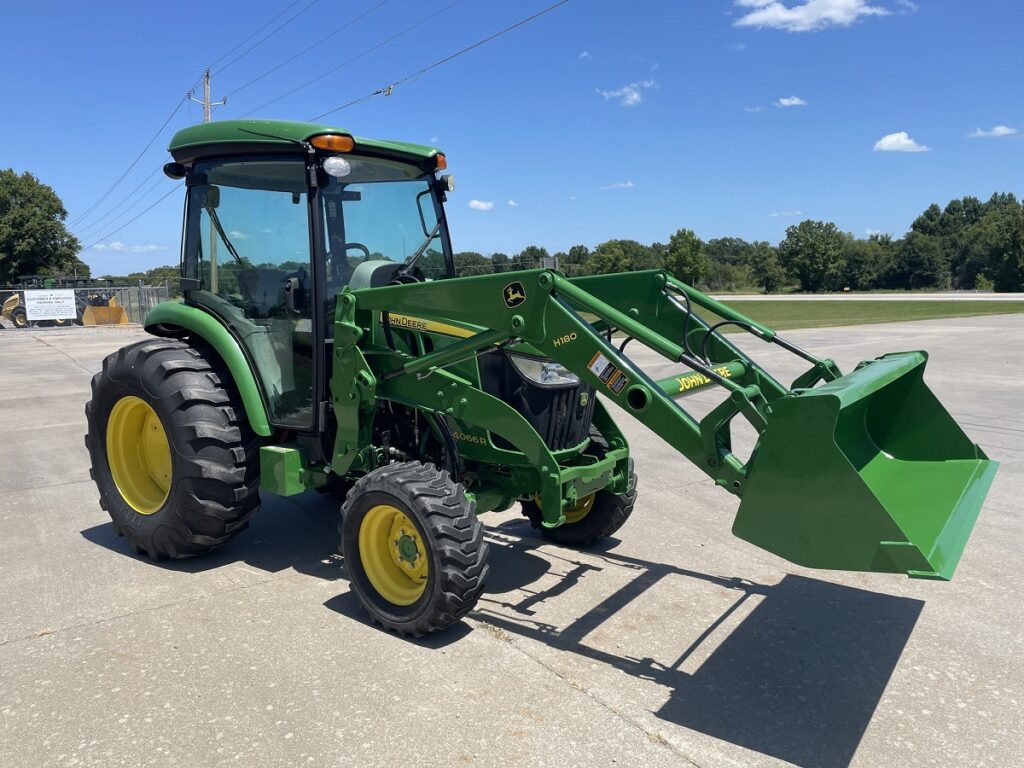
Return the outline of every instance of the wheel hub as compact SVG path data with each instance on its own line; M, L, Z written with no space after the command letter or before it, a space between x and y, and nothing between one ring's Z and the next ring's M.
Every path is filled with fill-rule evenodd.
M395 542L395 546L399 560L404 563L413 564L420 555L414 538L403 532L400 537Z
M379 595L389 602L399 606L411 605L424 594L429 574L429 562L428 551L414 522L398 507L387 504L380 504L368 510L360 525L359 532L359 550L363 568L369 581Z
M168 498L172 476L172 462L169 441L158 415L147 402L136 396L125 396L115 403L108 418L106 434L107 461L115 484L123 499L139 514L148 515L157 512Z

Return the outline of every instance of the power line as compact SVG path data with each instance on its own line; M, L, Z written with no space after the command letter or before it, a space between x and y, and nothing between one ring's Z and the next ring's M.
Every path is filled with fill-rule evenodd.
M82 214L69 221L69 226L83 223L109 196L122 182L148 150L177 113L183 104L188 102L188 95L176 104L173 110L142 150L108 189ZM301 2L301 0L294 0L256 30L213 62L210 67L215 66L247 43ZM312 0L299 11L282 24L226 64L218 71L222 71L261 44L315 4L319 0ZM128 195L115 205L100 219L85 227L85 231L93 228L96 224L109 217L134 195L157 171L153 171ZM202 80L200 76L188 91L192 92Z
M348 21L320 39L272 68L230 92L227 97L231 96L263 79L273 73L317 47L321 45L345 29L351 26L389 2L391 0L380 0L376 4Z
M184 185L180 182L145 209L124 224L94 242L86 248L82 249L84 251L91 249L105 240L121 231L157 205L165 199L171 194L181 188Z
M353 63L421 26L459 3L463 0L455 0L438 10L354 56L294 88L289 90L253 109L243 114L242 117L246 117L306 88L339 70Z
M150 174L138 182L138 186L133 189L101 216L90 224L86 224L82 229L75 233L80 241L86 232L97 227L105 221L123 205L134 198L137 192L145 182L156 176L159 171L163 169L164 164L162 163L150 172Z
M220 74L284 28L316 4L320 0L311 0L307 4L277 27L270 32L255 43L247 48L218 69L215 74Z
M186 99L184 96L175 106L172 111L153 135L142 150L115 181L85 212L69 222L69 226L81 221L89 216L111 193L121 182L134 167L151 146L177 113Z
M208 65L206 69L212 69L218 64L241 47L246 43L265 29L302 0L294 0L286 6L286 7L243 40L213 62ZM197 79L196 84L200 81Z
M378 95L390 95L396 87L421 77L430 71L463 55L560 7L570 0L559 0L559 1L479 41L392 83L355 100L329 110L310 119L310 121L314 121L362 102Z
M152 187L136 199L135 194L155 175L162 170L162 164L155 168L130 192L116 204L109 209L102 217L87 225L75 234L80 239L85 239L89 231L94 232L104 226L108 226L116 221L148 194L154 187ZM135 200L127 208L112 219L109 218L120 210L129 200Z

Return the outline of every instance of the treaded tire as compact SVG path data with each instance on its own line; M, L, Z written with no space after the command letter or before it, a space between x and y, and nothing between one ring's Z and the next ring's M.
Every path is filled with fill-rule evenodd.
M11 320L14 327L20 329L29 327L30 324L27 318L27 312L25 308L21 306L18 306L13 309L11 313Z
M530 521L532 527L539 529L545 539L563 545L575 547L584 547L589 546L614 534L623 526L632 513L637 496L637 479L631 458L629 464L629 489L625 494L617 495L605 490L596 493L593 505L587 514L580 520L574 523L565 523L555 528L547 528L542 525L542 514L538 505L532 501L522 501L522 512Z
M477 516L475 501L466 497L464 486L452 480L447 470L439 470L432 464L402 462L380 468L358 479L343 506L340 528L342 551L353 592L374 622L400 634L417 637L445 629L455 624L473 608L483 591L488 571L487 558L488 546L483 537L484 529ZM411 605L403 606L387 601L371 584L360 556L359 537L360 527L369 510L381 504L394 506L413 521L427 550L429 570L423 594Z
M145 553L157 560L198 555L211 550L245 529L259 505L259 438L251 430L229 372L212 350L177 340L154 338L125 347L104 359L102 370L92 378L92 400L85 406L88 425L86 441L92 463L90 474L99 489L101 507L110 514L116 534L125 537L135 553ZM132 396L141 398L156 412L169 442L172 465L171 482L166 500L153 514L140 514L126 502L113 479L107 456L107 424L112 408L121 398Z

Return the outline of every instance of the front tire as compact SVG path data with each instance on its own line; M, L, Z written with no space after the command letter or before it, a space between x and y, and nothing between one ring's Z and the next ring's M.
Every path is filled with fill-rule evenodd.
M221 544L244 529L259 506L258 461L259 438L251 431L239 396L225 367L213 352L175 340L154 338L124 348L104 359L102 371L92 378L92 399L86 406L88 429L86 440L92 463L90 473L99 490L101 507L110 514L117 535L126 537L132 549L158 560L199 555Z
M29 322L27 318L27 313L25 308L21 306L17 306L11 312L11 321L15 328L21 329L29 327Z
M437 632L455 624L474 607L482 592L488 571L486 561L488 548L483 539L483 527L475 513L475 502L466 497L464 486L453 481L447 471L417 462L395 463L373 471L356 482L342 508L341 537L343 555L353 591L373 621L402 635L417 636Z
M562 513L567 521L554 529L542 526L543 517L539 505L532 501L522 501L522 511L533 527L539 529L545 539L562 545L581 548L592 545L614 534L624 525L633 511L637 495L636 485L637 479L630 459L629 468L629 490L623 494L614 494L607 490L601 490L584 498L578 504Z

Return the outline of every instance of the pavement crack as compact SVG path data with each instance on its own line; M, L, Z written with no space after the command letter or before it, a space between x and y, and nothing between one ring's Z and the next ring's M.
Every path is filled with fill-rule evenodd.
M590 699L613 716L639 731L652 742L667 749L694 768L702 768L699 763L673 744L659 732L650 729L615 706L607 702L584 686L582 682L561 672L535 654L531 653L517 643L509 632L478 617L473 617L482 629L517 652Z
M35 340L50 348L65 357L88 374L89 374L90 378L97 372L91 370L62 350L36 335Z
M37 630L29 634L0 641L0 648L5 648L18 643L61 634L66 632L100 625L181 606L206 600L213 599L270 583L301 577L304 573L293 573L283 576L272 576L262 580L246 584L237 584L233 587L227 587L208 594L198 595L157 605L144 607L111 616L94 619L54 629L47 628L42 630Z
M0 487L0 495L15 494L20 494L32 491L79 484L92 484L93 481L88 477L46 484L35 484L24 487L10 489Z

